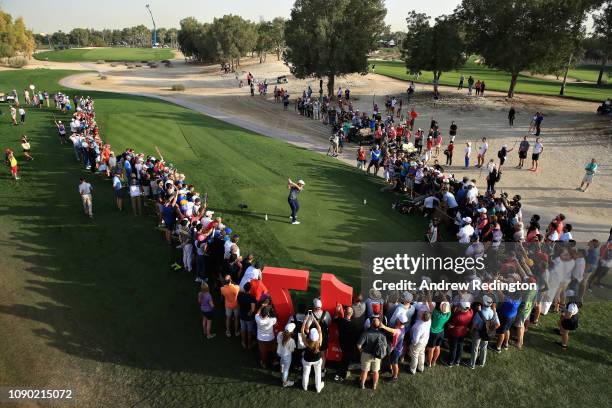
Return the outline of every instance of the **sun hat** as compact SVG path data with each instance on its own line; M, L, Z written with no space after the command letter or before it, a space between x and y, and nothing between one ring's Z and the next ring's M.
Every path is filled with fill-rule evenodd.
M380 291L376 289L372 288L369 291L369 297L374 300L378 300L382 298L382 295Z
M285 329L284 330L289 333L291 333L295 330L296 326L295 323L288 323L285 327Z
M577 314L579 310L578 306L574 303L570 303L567 307L567 311L573 316Z
M314 342L314 341L318 341L320 336L318 330L315 328L311 328L309 332L309 339Z

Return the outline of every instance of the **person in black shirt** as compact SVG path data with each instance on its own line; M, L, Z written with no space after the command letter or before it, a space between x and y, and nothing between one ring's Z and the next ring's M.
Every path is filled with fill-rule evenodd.
M352 320L353 315L353 311L352 307L348 306L344 309L344 317L339 316L342 309L342 305L338 305L335 314L333 321L337 326L339 337L339 343L342 354L342 359L340 363L338 380L348 379L350 375L348 368L354 357L358 338L360 333L359 328Z
M508 116L509 126L513 126L515 117L516 115L516 111L514 107L515 106L511 106L510 111L509 109Z
M242 347L246 349L251 349L255 345L254 341L255 333L255 323L254 319L256 308L256 298L252 295L249 292L251 288L250 281L244 284L244 290L239 292L237 299L239 307L241 338Z

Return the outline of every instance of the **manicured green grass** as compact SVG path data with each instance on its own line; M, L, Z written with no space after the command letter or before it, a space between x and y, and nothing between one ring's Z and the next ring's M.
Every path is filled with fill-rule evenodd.
M578 79L583 81L596 82L598 78L601 66L597 64L585 64L583 65L579 65L574 69L570 69L567 76ZM612 66L609 65L605 67L604 72L602 79L604 82L609 80L612 75Z
M0 146L18 150L18 137L24 132L30 137L35 161L27 163L20 159L22 179L14 183L4 170L0 178L0 274L3 280L0 295L0 386L75 388L78 406L137 406L170 407L213 406L360 406L366 401L373 405L456 406L458 401L475 406L569 406L609 406L608 372L612 351L610 343L612 308L608 302L594 301L583 309L580 330L573 335L570 351L562 352L553 342L554 315L542 319L543 325L528 332L526 349L490 356L488 366L478 370L438 367L414 377L403 373L399 384L382 383L377 392L359 390L353 380L336 384L329 374L322 394L280 387L278 374L257 368L255 355L241 350L238 340L224 338L220 313L214 329L220 336L207 342L202 336L196 298L197 288L189 275L168 268L178 255L177 249L165 247L152 217L133 218L128 204L124 214L114 210L110 182L79 169L71 146L59 145L51 120L54 116L67 118L50 109L29 109L26 126L10 127L7 115L0 116ZM421 217L400 216L390 210L392 197L379 193L380 182L332 159L218 121L183 108L155 100L108 93L88 92L94 99L103 137L119 152L125 146L152 153L157 145L166 158L187 174L188 180L209 194L211 206L241 235L242 253L254 252L268 264L311 270L310 298L315 294L320 272L332 272L351 285L359 285L358 268L361 242L419 240L425 223ZM22 89L31 83L51 91L58 90L57 81L70 71L27 70L0 73L0 89ZM307 184L301 196L301 226L289 225L285 183L287 177L304 178ZM86 174L94 186L94 221L83 216L77 190L78 177ZM250 207L242 213L237 204L246 203Z
M136 48L120 47L103 47L99 48L75 48L63 50L49 51L34 54L35 59L59 62L70 62L93 61L103 60L106 61L138 61L145 60L149 61L156 60L172 59L174 55L172 50L168 49Z
M507 92L511 77L508 73L476 64L472 57L459 71L443 72L440 81L441 85L457 86L461 75L465 77L464 87L467 87L467 79L471 74L475 80L485 80L486 90L491 90ZM591 83L567 83L565 93L565 97L601 102L612 95L612 84L608 84L601 87ZM526 75L520 75L514 92L519 93L559 96L560 82L552 80L537 78ZM370 65L375 64L375 73L403 80L415 80L414 76L407 73L404 63L399 61L370 61ZM426 83L433 83L433 72L424 71L417 82Z

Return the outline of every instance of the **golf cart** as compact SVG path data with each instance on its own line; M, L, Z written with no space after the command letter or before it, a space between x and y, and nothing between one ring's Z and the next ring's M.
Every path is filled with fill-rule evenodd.
M7 94L3 93L0 93L0 102L5 103L14 103L15 101L15 96L11 93Z
M277 76L276 83L279 84L283 84L288 83L288 80L286 76L287 75Z
M597 109L597 114L603 115L610 114L612 113L612 99L606 99Z

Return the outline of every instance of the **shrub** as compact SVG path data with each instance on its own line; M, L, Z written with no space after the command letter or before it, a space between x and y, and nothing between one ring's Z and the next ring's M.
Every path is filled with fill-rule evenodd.
M97 60L97 64L103 64L106 62L103 60Z
M111 63L110 65L111 67L115 67L118 65L115 63Z
M134 67L134 65L130 64L128 64L127 67L127 69L133 69Z
M106 80L107 78L107 76L105 75L100 75L100 79L102 80Z
M134 65L134 66L140 68L138 67L142 67L142 64L137 63L135 64Z
M185 90L185 86L182 84L173 84L171 90L174 91L183 91Z
M91 85L92 84L91 81L84 81L83 84L86 85Z
M157 68L158 66L158 64L157 63L156 63L149 64L149 67L152 68Z
M21 68L28 64L28 60L24 57L18 56L17 57L13 57L8 59L8 65L13 68Z

